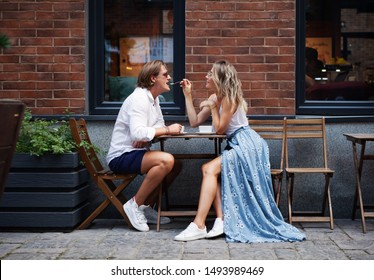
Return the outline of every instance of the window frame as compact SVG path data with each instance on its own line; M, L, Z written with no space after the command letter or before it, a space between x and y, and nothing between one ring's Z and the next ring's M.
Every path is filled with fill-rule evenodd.
M90 0L88 3L88 31L87 74L88 76L87 83L88 115L117 115L123 102L104 101L104 57L105 53L104 46L104 0ZM174 20L174 34L178 34L178 36L173 36L174 48L173 58L174 68L173 76L175 80L181 80L185 75L185 1L177 0L173 0ZM174 87L174 102L165 102L161 103L161 108L164 115L185 115L185 105L183 96L180 87Z
M296 70L295 76L296 80L296 94L295 99L296 115L322 115L341 116L364 115L374 115L374 101L327 101L305 100L305 41L306 37L305 24L305 0L296 1Z

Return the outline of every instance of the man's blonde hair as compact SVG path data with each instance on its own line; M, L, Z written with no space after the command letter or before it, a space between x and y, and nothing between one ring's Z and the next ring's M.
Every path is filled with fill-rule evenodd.
M161 60L155 60L153 61L147 62L142 68L138 76L137 85L138 87L150 89L153 85L154 84L151 79L152 76L158 76L163 65L166 69L166 64Z

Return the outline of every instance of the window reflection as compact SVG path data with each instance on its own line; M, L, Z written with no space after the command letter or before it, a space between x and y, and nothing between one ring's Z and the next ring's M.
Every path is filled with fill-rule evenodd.
M120 1L104 1L105 41L105 101L123 101L128 95L132 93L136 85L138 75L143 65L150 60L161 59L167 64L169 74L173 77L173 0L158 1L138 0L122 0ZM160 101L165 102L173 102L173 96L172 92L167 92L160 96Z
M305 99L312 100L361 101L374 100L374 3L367 0L360 1L348 0L343 1L335 0L331 1L319 0L306 0L306 15L305 82Z

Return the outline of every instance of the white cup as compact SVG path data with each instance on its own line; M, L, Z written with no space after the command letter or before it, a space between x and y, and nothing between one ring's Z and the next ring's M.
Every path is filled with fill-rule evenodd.
M202 125L197 128L199 128L199 132L202 133L211 133L212 131L212 126L208 125Z

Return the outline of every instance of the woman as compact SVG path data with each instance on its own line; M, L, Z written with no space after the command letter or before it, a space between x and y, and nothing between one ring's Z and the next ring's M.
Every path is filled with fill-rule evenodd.
M206 88L217 92L200 104L201 111L197 115L193 106L191 91L191 83L185 78L181 84L185 97L187 111L191 126L196 126L203 122L211 115L214 128L217 134L226 134L228 138L228 146L222 155L203 165L202 169L203 175L202 183L197 214L194 220L187 228L173 239L177 241L186 241L217 236L225 232L227 242L261 242L300 241L306 238L298 229L285 222L274 200L271 179L268 147L266 142L253 130L249 128L246 116L247 106L242 94L241 83L233 66L226 61L217 61L206 76L207 81ZM213 202L217 215L212 231L207 233L205 221ZM222 190L219 183L221 178Z
M149 150L153 138L161 135L170 134L181 134L182 125L177 123L165 127L165 125L158 99L159 95L170 90L169 83L171 79L164 62L157 60L146 63L143 67L138 77L137 87L134 91L123 103L117 117L113 132L109 151L107 157L107 161L111 170L118 173L128 173L147 174L135 196L124 204L123 208L131 223L134 228L140 231L149 231L148 222L156 223L157 212L152 208L143 204L148 203L152 205L157 194L157 188L165 177L167 186L171 183L180 171L180 164L174 163L174 158L171 154L160 151L153 151ZM162 223L169 222L161 220ZM161 217L165 220L166 217Z

